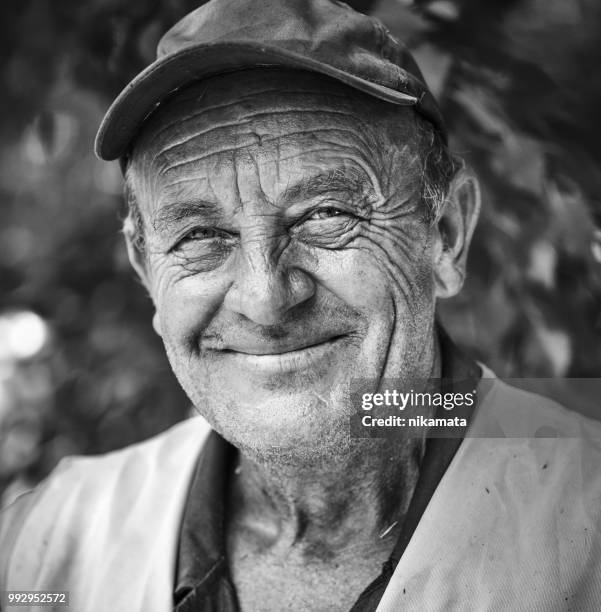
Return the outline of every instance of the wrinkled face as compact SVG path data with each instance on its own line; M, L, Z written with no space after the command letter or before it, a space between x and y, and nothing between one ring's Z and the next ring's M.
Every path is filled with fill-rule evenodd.
M433 360L434 292L431 235L421 199L421 169L413 110L374 101L321 76L264 69L215 77L182 92L148 122L136 145L133 163L146 238L145 279L157 310L156 326L162 336L172 368L193 403L217 430L239 447L262 455L274 451L314 455L342 448L348 441L349 389L352 378L402 377L428 376Z

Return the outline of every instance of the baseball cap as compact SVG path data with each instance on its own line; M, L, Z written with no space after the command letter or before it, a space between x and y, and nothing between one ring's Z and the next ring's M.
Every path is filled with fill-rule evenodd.
M333 0L211 0L185 16L161 37L157 50L157 59L133 79L113 102L103 119L96 137L95 150L98 157L105 160L122 158L144 122L156 109L178 90L198 80L224 73L259 67L286 67L311 71L331 77L363 92L397 105L410 106L433 124L446 142L446 131L440 111L415 61L405 46L394 38L379 20L356 12L344 3Z

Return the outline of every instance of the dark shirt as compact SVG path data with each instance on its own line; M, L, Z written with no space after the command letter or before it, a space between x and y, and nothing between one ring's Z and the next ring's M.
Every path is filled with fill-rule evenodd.
M228 484L235 465L237 450L216 433L211 432L200 455L190 489L181 528L174 595L174 612L239 612L239 606L226 555L225 521ZM350 612L374 612L393 573L435 490L462 441L462 436L427 438L424 456L420 465L420 475L393 551L383 566L380 575L362 591L357 588L358 598ZM441 379L446 391L451 391L458 380L467 384L470 390L481 376L480 367L459 351L443 330L439 329L442 370ZM464 407L454 411L453 416L468 417L472 408Z

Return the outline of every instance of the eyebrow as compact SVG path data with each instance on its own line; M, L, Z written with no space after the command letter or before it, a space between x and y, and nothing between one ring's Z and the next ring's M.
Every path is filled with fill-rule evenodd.
M154 217L152 224L154 230L159 232L169 230L181 222L191 218L204 217L214 218L222 216L222 210L217 204L201 200L181 200L168 205L163 206Z
M293 184L286 187L280 199L285 203L292 203L301 200L305 200L322 195L326 192L333 192L360 193L365 197L376 199L376 192L370 178L363 173L349 168L337 168L332 170L315 175L308 178L304 178Z

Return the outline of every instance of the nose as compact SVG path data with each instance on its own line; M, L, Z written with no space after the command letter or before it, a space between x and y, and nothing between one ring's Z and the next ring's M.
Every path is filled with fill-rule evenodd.
M286 253L266 240L255 239L242 244L238 254L234 281L227 292L224 301L225 307L260 325L273 325L279 323L292 308L310 299L315 294L315 283L308 273L286 261Z

